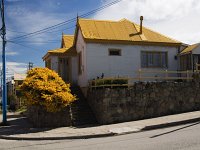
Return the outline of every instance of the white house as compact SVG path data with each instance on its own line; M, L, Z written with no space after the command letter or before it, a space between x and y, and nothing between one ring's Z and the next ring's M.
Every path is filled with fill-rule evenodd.
M139 69L148 70L178 70L178 65L177 54L181 51L181 47L182 43L147 28L142 25L143 17L140 17L140 26L126 19L123 19L118 21L96 20L79 18L77 21L77 25L73 41L73 45L70 41L61 40L67 45L71 45L69 46L75 51L73 56L68 54L69 48L62 45L61 49L65 49L59 57L65 57L68 59L67 64L64 64L66 70L62 72L65 72L61 76L65 78L70 74L73 79L73 83L77 83L80 87L84 88L88 86L88 81L95 78L100 77L103 73L105 77L122 77L126 76L130 77L134 77L138 74L136 73ZM60 65L55 64L59 62L58 57L57 50L50 51L43 57L47 67L50 59L51 61L51 69L58 70L54 69ZM158 76L155 72L152 76ZM55 60L55 56L57 56Z
M74 41L74 36L72 35L62 35L61 46L61 48L52 50L49 50L43 58L44 62L45 60L45 65L46 67L55 71L60 75L65 82L67 82L75 84L79 81L77 81L78 77L78 66L77 55L76 50L75 50L73 45Z

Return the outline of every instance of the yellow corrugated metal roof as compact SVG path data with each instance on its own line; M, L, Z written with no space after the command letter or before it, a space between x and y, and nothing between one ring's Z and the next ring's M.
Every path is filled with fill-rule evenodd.
M46 59L49 55L50 54L72 54L72 55L76 54L76 52L74 48L73 49L74 35L62 35L62 47L57 49L49 50L48 51L43 58L43 60Z
M64 48L58 48L60 49L49 50L48 53L63 53L68 49Z
M175 43L179 44L182 43L178 41L173 39L154 31L150 30L143 26L142 31L143 31L141 35L140 31L140 25L138 25L126 19L123 19L119 21L110 21L100 20L82 19L82 18L78 20L79 26L85 39L94 40L107 40L122 41L141 42L151 42L170 43Z
M74 39L74 35L64 35L62 36L63 44L63 48L69 48L73 46Z
M74 38L74 36L72 35L64 35L62 36L63 46L62 47L58 49L50 50L47 52L52 53L63 53L67 51L67 50L73 46Z
M199 45L200 45L200 43L196 43L198 44L194 44L189 46L182 51L181 54L183 54L191 52Z

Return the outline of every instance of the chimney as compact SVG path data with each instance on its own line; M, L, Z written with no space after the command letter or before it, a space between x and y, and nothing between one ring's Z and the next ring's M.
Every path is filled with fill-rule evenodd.
M140 34L142 34L142 28L143 16L140 16Z

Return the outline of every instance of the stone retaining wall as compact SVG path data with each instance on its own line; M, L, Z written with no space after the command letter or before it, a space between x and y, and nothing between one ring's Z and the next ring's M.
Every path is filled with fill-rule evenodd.
M152 82L146 83L142 82L136 83L133 87L129 88L116 88L112 89L110 88L92 89L88 90L88 101L95 114L97 119L100 124L107 124L135 120L143 119L161 116L179 113L200 110L200 90L199 79L198 81L184 82Z
M70 114L69 107L66 107L63 111L52 113L54 112L46 112L42 107L38 106L30 106L28 109L28 113L27 113L29 121L33 124L33 126L38 128L51 127L58 127L67 126L71 126L71 119Z

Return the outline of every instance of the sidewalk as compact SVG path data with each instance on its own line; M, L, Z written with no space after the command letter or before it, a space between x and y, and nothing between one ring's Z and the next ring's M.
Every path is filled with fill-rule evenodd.
M200 111L194 111L196 112L192 112L180 114L161 117L150 119L135 121L120 123L116 124L96 126L84 127L75 128L73 127L63 127L51 129L49 128L42 129L32 128L25 117L21 116L18 114L8 114L8 120L9 126L0 126L0 139L21 140L49 140L70 139L93 138L98 137L102 137L116 135L131 133L160 128L177 125L195 122L199 122L200 120ZM1 121L2 120L2 116L0 116Z

